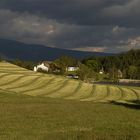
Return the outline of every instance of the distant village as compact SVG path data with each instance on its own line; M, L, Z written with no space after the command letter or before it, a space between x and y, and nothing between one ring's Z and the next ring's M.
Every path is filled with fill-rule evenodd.
M40 71L46 72L57 73L61 73L62 69L61 67L54 63L49 61L42 61L44 62L40 62L37 66L34 66L34 72L42 72ZM74 72L78 71L79 70L79 66L67 66L65 70L65 72L70 73L68 72L73 72L73 74L72 73L67 75L66 77L75 79L79 79L79 76L75 73Z
M51 62L47 61L44 61L40 63L36 66L34 66L34 71L36 72L40 69L47 72L51 71L54 72L60 72L61 70L61 68L57 65ZM66 71L76 71L80 68L77 66L68 66L66 69Z
M44 62L40 62L37 66L34 66L34 72L40 71L49 72L57 73L61 72L61 68L57 65L56 64L51 62L52 61L42 61ZM66 67L66 72L74 72L79 70L79 66L70 66ZM118 70L118 78L122 78L123 76L122 72L120 71L122 70ZM100 75L104 74L104 69L102 68L99 72L99 74L102 74Z
M34 72L45 72L50 73L48 72L53 73L61 73L62 68L56 64L50 61L42 61L44 62L40 62L38 65L34 66ZM79 69L80 71L80 66L74 65L76 66L67 66L65 70L66 74L67 73L66 77L68 78L75 79L79 79L79 75L76 73ZM120 80L117 82L122 83L140 83L140 80L125 79L121 79L123 78L123 72L122 74L121 70L118 69L117 74L117 78ZM104 75L105 73L103 68L100 70L99 70L98 74L100 75Z

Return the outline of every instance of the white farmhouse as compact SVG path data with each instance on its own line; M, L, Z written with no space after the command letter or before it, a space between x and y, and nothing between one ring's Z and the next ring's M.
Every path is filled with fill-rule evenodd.
M79 67L78 67L70 66L72 67L68 67L67 66L66 71L70 72L79 70Z
M48 72L50 67L49 63L45 62L42 62L42 63L34 67L34 71L36 72L40 69L44 71Z

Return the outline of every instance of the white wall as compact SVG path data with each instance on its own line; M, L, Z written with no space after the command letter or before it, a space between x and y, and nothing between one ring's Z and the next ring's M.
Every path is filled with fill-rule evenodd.
M44 71L48 71L47 72L49 71L49 67L45 66L43 62L42 64L38 65L35 67L34 66L34 71L38 71L36 70L41 69Z
M68 66L67 71L75 71L79 69L79 67L69 67Z

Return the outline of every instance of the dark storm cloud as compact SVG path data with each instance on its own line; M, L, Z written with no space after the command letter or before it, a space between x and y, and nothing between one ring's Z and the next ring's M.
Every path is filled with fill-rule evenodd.
M117 25L120 23L113 22L112 18L109 18L108 14L106 15L102 14L102 10L108 8L110 8L116 6L123 6L127 5L130 0L105 0L59 0L2 0L0 3L1 6L0 7L10 9L15 11L24 12L26 11L27 12L35 14L39 14L42 16L44 16L51 19L55 19L62 22L69 23L84 25L94 25L117 24ZM107 20L106 21L106 16L109 19ZM115 11L118 12L120 11Z
M0 37L4 38L8 38L12 39L19 40L31 43L38 43L48 45L52 47L57 47L69 49L96 51L101 51L116 52L128 50L132 47L139 48L140 26L140 18L139 20L140 12L140 0L0 0Z

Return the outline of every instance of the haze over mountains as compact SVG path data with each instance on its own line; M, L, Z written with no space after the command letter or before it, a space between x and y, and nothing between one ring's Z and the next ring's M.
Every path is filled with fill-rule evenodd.
M10 59L10 60L14 59L18 59L28 61L35 61L46 60L50 60L50 61L55 59L61 56L66 55L74 57L78 59L86 58L92 56L102 56L113 55L110 53L92 52L77 51L73 50L69 50L56 48L52 48L47 46L32 44L28 44L17 41L4 39L0 39L0 56L6 59Z

